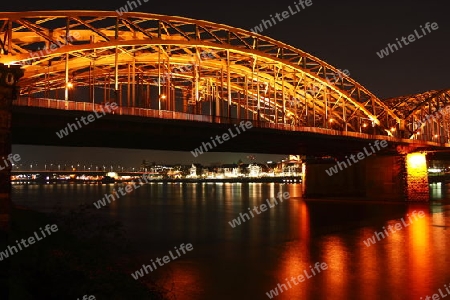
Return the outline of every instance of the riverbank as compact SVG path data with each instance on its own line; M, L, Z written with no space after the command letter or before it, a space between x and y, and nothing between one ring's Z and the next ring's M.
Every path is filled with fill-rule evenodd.
M210 182L215 183L302 183L302 176L287 176L285 177L257 177L251 178L247 177L233 178L185 178L161 179L157 178L149 180L149 183L201 183L205 182L206 183ZM72 183L83 184L99 184L122 183L133 182L129 179L125 180L110 179L110 180L40 180L13 180L12 183L15 184L43 184L47 183L52 184L68 184ZM138 182L137 179L135 181Z
M15 241L27 237L30 233L47 224L52 223L58 224L59 229L58 233L15 254L0 262L0 277L1 299L75 299L83 295L93 295L98 299L165 299L165 292L157 286L148 282L144 283L131 279L125 266L130 264L133 256L129 254L125 236L122 231L119 224L92 218L87 208L83 207L64 216L56 214L48 215L17 207L12 210L12 221L10 233L0 232L0 251L5 250L8 245L16 245Z

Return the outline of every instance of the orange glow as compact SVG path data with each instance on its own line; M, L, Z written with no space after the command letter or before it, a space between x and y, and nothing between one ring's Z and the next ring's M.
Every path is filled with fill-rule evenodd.
M429 242L429 230L430 226L429 222L429 218L426 214L424 219L416 216L418 212L424 210L414 210L410 207L407 217L404 217L405 220L409 216L412 219L410 220L412 233L411 239L412 237L413 245L415 250L427 250ZM423 260L425 256L423 252L423 254L418 256L418 261ZM413 211L415 213L413 216Z
M395 132L396 130L396 128L395 127L391 127L390 131L391 129L391 132Z
M410 169L413 172L421 172L424 167L426 171L426 162L425 153L411 153L407 155L407 163L408 173L410 173Z
M428 173L426 159L426 153L411 153L406 156L406 170L407 174L406 178L407 192L407 196L408 200L421 201L429 201Z
M363 126L364 128L368 126L367 123L364 123Z
M335 120L331 118L329 121L331 123Z
M374 296L370 297L369 295L376 295L378 287L380 283L380 279L376 271L368 271L371 270L377 270L377 264L379 260L379 256L380 254L377 250L377 248L372 246L373 247L367 247L362 251L359 252L359 256L354 258L361 262L357 264L357 265L360 270L356 271L362 273L359 283L360 285L364 286L365 293L364 298L366 300L377 300ZM361 234L364 240L371 237L374 232L368 228L364 228ZM390 271L394 268L389 268Z
M348 255L349 250L345 242L339 237L333 235L324 239L323 248L323 259L328 265L328 269L323 275L327 284L334 294L336 299L349 299L348 294L347 294L350 290L350 282L345 276L349 271L348 267L350 258Z
M73 85L74 86L72 82L68 82L67 84L67 88L71 89L72 87L73 89Z
M300 240L298 241L289 242L287 247L280 257L280 265L277 272L277 276L280 283L284 283L285 278L297 277L300 275L304 274L304 270L310 271L309 265L310 266L309 260L311 260L310 251L310 218L308 206L304 201L292 201L293 206L291 210L291 218L299 225ZM279 298L282 299L309 299L311 292L311 286L304 283L300 286L291 288L282 294L287 298ZM320 272L317 276L323 276ZM329 271L325 271L324 274Z
M164 100L165 98L166 100L166 95L165 94L161 94L160 97L160 98Z
M304 270L309 270L309 265L307 260L309 256L309 252L307 247L305 247L299 242L293 243L284 251L280 260L280 266L276 276L281 284L283 282L285 278L297 277L300 275L304 274ZM290 299L307 299L310 297L311 289L311 285L303 285L302 288L296 287L292 288L285 292L283 296L290 297ZM306 258L302 259L303 255Z
M305 245L309 246L310 240L310 226L309 211L307 206L303 200L300 206L300 213L301 217L300 228L301 236L303 240Z
M412 249L409 261L415 271L410 273L411 280L410 278L411 285L423 290L427 290L428 286L427 280L433 276L429 267L432 262L429 255L427 255L430 251L430 245L433 243L430 240L430 219L429 214L421 209L414 209L412 206L408 211L407 215L403 217L407 224L411 224L409 228L409 249ZM424 217L417 216L420 211L424 212Z
M207 280L204 273L203 275L198 268L196 268L195 264L185 264L172 262L171 266L172 270L168 273L166 273L166 278L170 278L170 280L162 278L158 279L157 283L164 287L166 290L170 290L177 295L177 299L182 300L193 299L189 296L194 292L203 291L207 288L203 285ZM149 282L148 286L154 288Z

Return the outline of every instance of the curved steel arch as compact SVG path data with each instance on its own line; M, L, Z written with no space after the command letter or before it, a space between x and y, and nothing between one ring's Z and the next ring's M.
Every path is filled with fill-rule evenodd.
M49 91L64 91L67 100L69 82L75 84L76 88L98 86L108 90L108 100L113 90L115 99L121 98L119 91L127 91L126 99L127 105L143 105L136 90L143 87L147 88L147 98L151 93L150 87L158 89L158 95L167 94L167 109L177 110L176 101L184 101L182 106L195 106L197 113L201 113L201 105L208 106L211 114L242 118L244 114L249 118L275 123L331 128L345 131L362 132L367 124L372 123L373 131L367 133L388 134L388 129L400 122L400 118L384 103L361 85L332 66L305 52L263 35L225 25L186 18L143 13L125 13L121 15L107 11L38 11L34 12L0 12L0 63L32 63L24 66L26 72L22 81L22 94L49 95ZM46 50L40 51L45 46Z
M386 99L384 102L405 122L405 129L409 138L415 139L439 141L444 142L448 142L450 137L450 89L444 90L433 90L414 95L410 95Z

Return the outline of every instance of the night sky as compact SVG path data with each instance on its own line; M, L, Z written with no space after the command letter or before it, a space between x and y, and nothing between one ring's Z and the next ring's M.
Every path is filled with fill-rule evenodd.
M262 34L269 36L303 50L342 70L346 69L350 72L350 76L363 85L381 99L403 95L413 94L435 89L450 89L450 82L447 68L450 66L449 46L450 34L449 2L444 0L424 1L334 1L313 0L311 6L263 31ZM240 158L245 161L248 154L228 153L205 154L195 160L190 152L177 152L140 150L43 147L14 145L14 153L20 153L24 161L47 162L71 162L82 161L101 164L118 164L136 166L145 158L154 161L172 163L184 163L234 162ZM159 1L151 0L145 3L141 0L142 5L133 11L182 16L225 24L245 29L250 29L261 23L261 19L268 19L271 14L279 13L294 5L294 1L211 1L207 2L185 1ZM60 1L56 4L43 1L10 1L2 4L2 11L48 10L109 10L113 11L126 4L124 0L95 1L78 0L76 1ZM438 29L381 59L376 53L397 39L411 34L427 22L438 23ZM281 156L256 154L258 161L281 158Z

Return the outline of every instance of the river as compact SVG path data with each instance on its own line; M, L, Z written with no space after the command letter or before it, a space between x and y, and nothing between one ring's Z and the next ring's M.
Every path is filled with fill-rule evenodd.
M135 270L183 244L191 243L193 248L175 260L158 267L152 274L160 284L172 290L173 298L185 300L202 299L270 299L269 295L275 299L420 299L441 292L446 294L445 285L450 286L450 198L448 185L431 185L431 203L415 204L384 202L381 196L378 202L366 202L347 199L302 199L302 184L260 183L150 183L100 209L95 209L92 204L106 193L111 193L114 185L53 184L43 185L13 185L13 203L43 212L51 212L58 202L65 211L84 203L92 206L94 215L119 221L123 224L129 238L135 247L134 260L142 265L129 266ZM241 213L249 213L248 209L265 203L280 192L289 193L289 198L269 207L233 228L229 223ZM368 246L367 239L384 230L384 237L379 233L375 243ZM285 290L277 296L269 291L281 287ZM317 263L328 268L310 269Z

